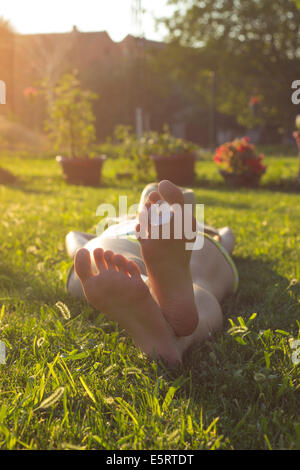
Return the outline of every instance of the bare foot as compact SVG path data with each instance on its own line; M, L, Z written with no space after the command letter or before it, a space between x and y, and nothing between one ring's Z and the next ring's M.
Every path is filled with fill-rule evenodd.
M94 250L94 258L98 273L93 272L89 251L83 248L78 251L75 258L75 270L81 282L87 299L94 307L102 312L111 320L115 321L131 335L137 347L152 357L159 356L171 364L180 361L180 356L176 346L176 339L172 334L169 327L158 306L145 283L142 279L137 265L120 254L115 254L111 251L104 251L100 247Z
M149 208L160 200L166 201L170 205L175 204L180 205L183 209L184 201L183 194L181 190L171 182L164 180L158 186L158 192L153 192L150 194L144 210L140 215L140 222L136 228L136 235L140 242L143 257L147 270L153 293L159 304L162 310L163 314L177 336L187 336L193 333L198 323L198 316L195 304L193 286L190 270L190 260L192 251L186 249L186 240L184 236L180 239L174 239L175 228L174 225L174 217L170 223L170 239L162 239L160 235L160 239L155 239L151 238L151 222L146 228L144 220L145 210L149 212ZM193 230L195 230L196 224L195 218L193 218Z

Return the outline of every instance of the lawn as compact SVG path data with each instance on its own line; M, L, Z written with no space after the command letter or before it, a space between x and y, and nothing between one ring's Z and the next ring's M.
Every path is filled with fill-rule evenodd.
M1 221L0 226L0 338L6 345L7 363L0 365L0 449L300 449L299 379L300 371L294 360L293 339L300 338L300 196L291 180L297 174L297 159L292 156L266 156L268 170L259 189L230 189L224 185L213 163L205 160L197 163L197 181L194 187L198 203L205 203L205 222L211 225L232 227L237 239L235 259L240 275L240 287L237 295L226 300L223 307L226 317L223 333L215 337L214 341L197 346L187 353L183 367L170 371L163 364L151 361L135 349L131 340L114 324L85 304L72 299L65 291L64 283L70 262L65 253L64 238L68 231L75 229L93 233L99 220L96 216L97 206L103 202L117 204L119 195L127 195L129 205L137 201L144 184L125 180L119 182L113 177L119 162L107 160L104 169L103 185L98 188L68 186L62 181L60 168L53 158L33 158L1 153L0 164L20 177L20 182L14 187L0 186Z

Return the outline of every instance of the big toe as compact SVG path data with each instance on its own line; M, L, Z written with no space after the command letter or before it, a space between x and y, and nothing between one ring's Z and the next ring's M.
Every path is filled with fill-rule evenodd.
M84 248L77 250L77 252L75 258L74 265L76 273L80 279L83 282L90 278L93 275L91 263L90 254L88 250Z
M174 184L168 180L164 180L159 183L159 184L158 188L160 193L164 200L170 204L180 204L182 207L184 203L184 198L182 190Z

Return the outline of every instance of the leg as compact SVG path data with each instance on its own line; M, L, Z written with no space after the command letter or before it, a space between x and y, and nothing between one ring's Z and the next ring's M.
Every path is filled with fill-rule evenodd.
M97 236L81 232L76 231L72 231L67 234L65 241L68 256L73 259L78 249L83 247L88 241L93 239Z
M125 329L133 339L137 347L141 348L145 353L152 357L159 356L171 364L182 361L176 345L176 339L161 312L159 307L151 295L149 289L142 279L138 266L121 255L116 255L111 251L105 251L100 248L94 250L94 260L98 273L93 272L89 251L83 248L78 251L75 258L75 270L82 284L86 298L94 307L101 311L110 319L117 322L121 327Z
M235 237L232 231L229 227L224 227L218 230L218 231L221 238L221 243L231 256L232 252L233 253L235 242Z
M198 314L198 325L194 332L190 336L178 338L177 342L177 346L181 355L191 346L194 344L200 343L210 338L214 333L222 328L223 324L223 314L218 300L208 291L199 285L194 284L194 290L195 302Z

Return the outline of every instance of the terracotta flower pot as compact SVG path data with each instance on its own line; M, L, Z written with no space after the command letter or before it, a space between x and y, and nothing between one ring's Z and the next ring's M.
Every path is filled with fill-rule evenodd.
M102 172L102 167L106 158L103 154L102 156L94 158L68 158L57 156L56 160L61 164L64 176L65 181L70 184L81 185L93 186L97 186L100 184Z
M250 187L254 187L258 185L260 181L261 177L261 173L260 175L250 174L251 173L240 174L235 174L227 172L223 170L219 170L220 173L224 179L226 183L232 186L240 187L243 186Z
M195 176L195 168L196 156L191 154L189 155L184 155L162 156L154 155L150 157L154 162L158 181L162 180L167 179L171 181L175 184L182 185L189 185L193 183Z

